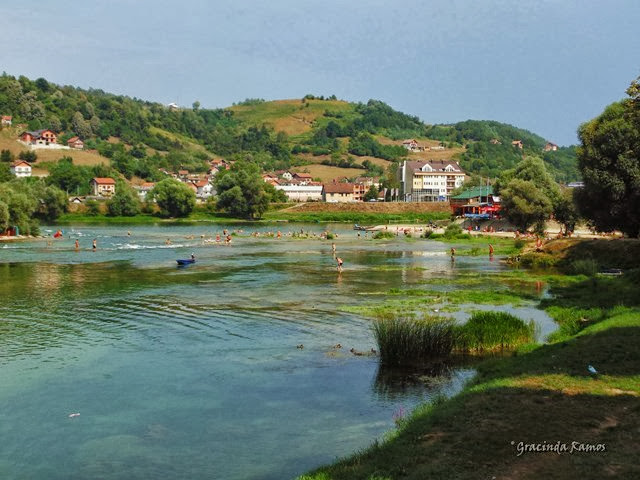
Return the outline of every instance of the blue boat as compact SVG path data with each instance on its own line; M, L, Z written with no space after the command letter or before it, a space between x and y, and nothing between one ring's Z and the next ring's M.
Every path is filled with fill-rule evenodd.
M184 265L191 264L195 263L195 259L178 259L175 261L179 264L177 265Z
M195 255L193 254L192 253L191 258L187 259L178 259L175 261L179 264L177 265L186 265L195 263Z

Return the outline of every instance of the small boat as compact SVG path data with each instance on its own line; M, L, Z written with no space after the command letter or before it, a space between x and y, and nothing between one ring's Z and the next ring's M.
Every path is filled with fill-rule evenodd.
M186 265L195 263L195 258L191 258L189 259L177 259L176 261L178 265Z

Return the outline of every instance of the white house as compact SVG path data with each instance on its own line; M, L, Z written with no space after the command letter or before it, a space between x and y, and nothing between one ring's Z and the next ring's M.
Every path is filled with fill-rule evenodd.
M145 200L148 193L155 187L155 183L151 182L144 182L144 183L134 188L137 190L140 200L144 201Z
M300 184L298 185L275 185L275 189L283 191L287 196L289 200L302 202L311 201L321 201L323 198L322 191L323 193L323 185L304 185Z
M10 167L11 173L17 177L31 177L32 173L32 167L28 162L24 161L18 161L13 163Z
M431 161L405 161L401 167L401 180L405 201L446 201L449 197L454 189L460 187L464 182L465 174L457 162L448 160L433 160Z
M200 180L195 183L196 189L197 187L196 193L196 197L202 199L206 199L210 197L214 194L214 188L212 184L207 180Z

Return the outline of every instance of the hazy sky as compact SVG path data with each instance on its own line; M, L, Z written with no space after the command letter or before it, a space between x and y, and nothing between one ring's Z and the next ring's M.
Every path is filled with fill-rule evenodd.
M0 3L0 69L15 76L44 77L56 83L95 88L164 103L175 101L189 107L195 99L205 107L223 107L249 97L270 99L299 98L308 93L337 96L350 101L381 100L430 124L473 119L497 120L528 129L558 144L576 143L576 127L600 113L606 105L625 96L624 91L640 73L640 0L322 0L210 0L65 0L23 0Z

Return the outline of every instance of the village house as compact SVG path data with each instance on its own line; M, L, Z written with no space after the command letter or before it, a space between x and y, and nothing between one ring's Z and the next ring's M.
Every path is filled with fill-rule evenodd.
M196 197L200 199L205 200L210 197L214 194L214 188L212 184L207 180L200 180L194 183L196 187Z
M496 145L501 145L502 143L501 141L496 138L492 138L490 141L491 144Z
M10 169L12 174L19 178L31 177L32 173L32 167L28 162L24 161L18 161L11 164Z
M82 150L84 147L84 143L78 136L74 136L67 140L67 146L74 149Z
M1 126L3 127L8 126L12 126L12 116L3 115L1 118L0 123Z
M428 202L447 201L453 190L461 186L464 182L465 178L465 174L457 162L449 160L411 161L405 160L401 166L400 174L402 189L404 193L404 200L414 202Z
M286 180L290 181L293 179L293 175L291 172L284 170L280 170L275 172L278 177L280 177Z
M552 151L556 151L558 150L558 146L555 144L551 142L547 142L543 149L546 152Z
M20 140L25 144L31 146L48 146L57 144L57 136L52 130L46 129L41 130L33 131L27 131L23 132L20 136Z
M323 185L323 198L325 202L334 203L342 203L355 202L354 193L354 184L341 182L331 182Z
M167 104L167 108L172 111L176 111L180 108L178 104L174 102L170 102L172 103Z
M94 196L112 196L115 192L116 183L113 178L105 177L94 177L90 182L91 189Z
M79 196L72 196L74 197L69 197L68 202L71 204L80 204L84 202L84 198Z
M323 188L322 184L308 184L304 185L300 184L296 185L280 185L278 184L273 186L278 190L283 191L289 200L296 202L319 201L323 201Z
M294 173L292 179L297 181L296 182L300 185L307 185L314 180L311 174L307 173Z
M523 142L520 140L515 140L511 142L511 145L516 147L520 149L523 149Z
M354 179L354 183L363 185L368 188L367 189L374 185L378 188L380 188L381 183L380 182L380 177L357 177Z
M182 181L183 181L187 180L189 175L189 171L187 170L180 170L177 172L178 178Z
M151 182L145 182L140 185L135 187L134 187L137 191L140 200L145 201L146 199L147 194L155 187L155 183Z
M409 151L414 152L418 152L420 147L419 146L418 142L414 139L407 139L402 142L402 146Z
M499 216L501 205L500 198L494 194L493 188L490 184L485 186L478 186L472 187L455 196L450 197L450 205L453 216L461 216L472 219L487 219Z

